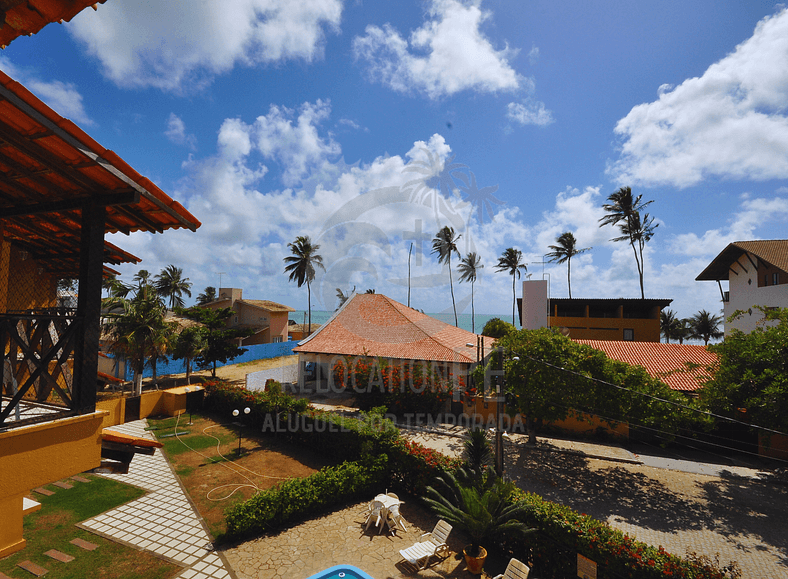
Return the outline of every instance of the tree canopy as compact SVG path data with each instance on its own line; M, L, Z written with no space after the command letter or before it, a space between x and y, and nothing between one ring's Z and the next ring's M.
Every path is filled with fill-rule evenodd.
M234 313L231 308L215 309L196 307L178 310L179 314L201 323L202 343L198 352L194 352L193 359L201 369L211 368L213 377L216 376L217 362L225 363L248 351L238 345L239 339L251 336L255 331L250 328L227 328L227 321ZM187 354L182 356L187 359Z
M752 332L746 333L733 329L723 342L707 346L718 355L718 363L700 394L700 401L714 412L732 418L740 417L743 411L750 423L788 433L788 308L773 310L755 306L764 313L764 319ZM733 318L746 314L746 312L736 312Z
M679 427L703 422L701 415L686 408L693 403L647 373L644 368L609 359L602 351L577 343L566 337L549 329L514 331L502 337L496 344L504 353L505 390L508 395L507 411L518 412L524 417L531 436L542 423L562 420L572 416L584 419L583 413L595 414L609 424L626 421L633 426L661 432L664 437L675 433ZM487 368L477 369L474 379L477 384L484 377L477 374L492 369L498 362L494 354Z

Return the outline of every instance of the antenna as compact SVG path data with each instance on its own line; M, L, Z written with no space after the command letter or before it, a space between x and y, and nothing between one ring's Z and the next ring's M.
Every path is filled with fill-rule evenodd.
M226 272L214 272L219 275L219 286L217 289L217 293L221 288L222 280L221 282L222 276L222 275L226 275Z

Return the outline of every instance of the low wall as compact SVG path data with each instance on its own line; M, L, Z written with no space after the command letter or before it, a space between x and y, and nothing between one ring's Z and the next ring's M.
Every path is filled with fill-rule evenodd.
M618 438L629 438L629 427L627 423L618 423L615 428L593 415L583 414L582 418L570 417L564 420L548 423L554 427L569 432L587 435L594 434L601 428L608 434ZM496 424L496 399L492 397L487 398L480 396L472 398L463 398L463 413L474 416L477 422L492 425ZM525 418L517 414L512 418L504 417L504 425L521 422L525 425Z
M198 385L176 387L165 390L144 392L140 397L140 406L139 415L140 419L158 415L176 416L187 411L187 400L189 395L202 390L202 386ZM125 423L126 397L120 397L107 400L97 401L96 410L103 410L109 413L103 417L102 429Z
M788 436L776 434L769 436L763 434L759 434L759 446L758 455L767 457L788 460Z

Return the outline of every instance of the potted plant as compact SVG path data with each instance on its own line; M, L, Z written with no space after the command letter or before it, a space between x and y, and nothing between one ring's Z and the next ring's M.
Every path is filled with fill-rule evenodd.
M516 517L525 514L528 507L523 503L512 502L510 498L515 485L497 476L492 468L488 467L481 477L476 477L473 472L460 468L457 476L448 471L436 479L440 491L432 487L427 487L428 496L425 500L435 513L457 529L465 532L471 537L471 542L463 551L468 569L471 573L480 574L488 551L481 545L504 533L515 533L523 535L537 530L529 528Z

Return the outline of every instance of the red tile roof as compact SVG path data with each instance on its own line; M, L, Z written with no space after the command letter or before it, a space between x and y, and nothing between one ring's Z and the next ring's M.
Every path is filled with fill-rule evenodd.
M397 359L468 363L476 363L476 334L452 326L417 311L381 294L353 294L333 317L309 337L302 341L293 351L297 353L311 353L337 355L368 356ZM487 338L486 348L492 345L493 339ZM474 347L467 347L468 342Z
M0 46L4 48L17 37L24 35L31 35L38 32L49 23L55 22L69 21L77 14L88 6L92 6L96 11L98 2L103 4L106 0L5 0L2 4L3 14L0 29Z
M674 390L689 392L698 390L701 386L698 379L707 375L705 368L717 361L717 356L704 346L697 345L667 344L656 342L637 342L586 340L575 340L576 343L587 345L604 352L609 358L635 365L642 366L651 376L661 380ZM686 363L696 364L701 367L692 370L686 370Z
M16 81L0 71L0 177L3 181L0 203L0 225L5 239L27 251L48 270L64 277L74 277L78 274L83 210L94 204L106 206L105 232L162 231L173 228L197 229L201 222L149 180L138 173L115 153L104 148L72 122L62 117ZM105 260L114 264L139 261L136 257L106 243Z

